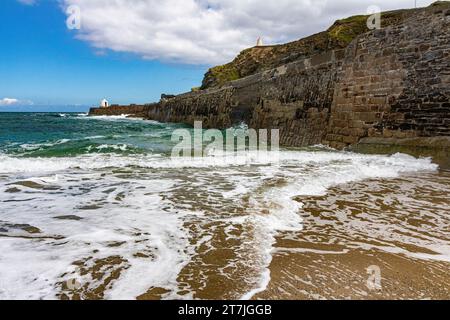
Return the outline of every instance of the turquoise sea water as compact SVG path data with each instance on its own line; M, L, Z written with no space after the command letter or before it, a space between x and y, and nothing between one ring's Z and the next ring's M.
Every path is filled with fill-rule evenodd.
M148 121L142 121L135 119L131 121L124 116L106 118L102 117L91 118L82 113L0 113L0 152L9 155L24 157L71 157L93 153L133 154L146 153L169 153L173 145L171 141L171 135L174 129L186 126L173 124L164 124Z
M389 156L356 154L319 147L291 150L282 149L275 158L270 154L261 159L250 154L243 159L240 155L228 162L217 161L220 156L212 154L200 159L171 158L173 130L188 126L120 117L89 117L85 114L33 113L0 113L0 298L27 299L88 298L133 299L144 294L156 294L162 299L205 298L248 298L265 289L271 280L269 267L277 236L281 234L294 236L309 226L303 224L301 203L293 199L297 196L325 195L331 186L370 179L392 179L407 174L436 173L438 168L430 159L419 159L400 154ZM448 244L438 239L432 242L419 238L402 237L396 240L433 250L446 260L449 256ZM354 226L359 233L378 222L362 219ZM395 232L389 232L388 237L397 237ZM398 234L407 234L401 227ZM364 245L352 242L353 247Z

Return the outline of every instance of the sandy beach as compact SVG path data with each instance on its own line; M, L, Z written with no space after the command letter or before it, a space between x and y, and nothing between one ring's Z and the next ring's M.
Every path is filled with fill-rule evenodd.
M450 218L447 211L449 206L448 191L450 180L450 172L442 171L438 173L422 176L422 183L418 183L419 177L403 177L399 179L354 183L332 188L326 196L305 198L299 198L305 205L302 211L305 227L304 232L293 234L286 233L277 238L272 262L270 266L271 280L267 290L257 295L256 299L436 299L448 299L450 295L450 264L448 255L444 256L443 252L448 252ZM376 265L381 271L381 288L372 290L366 285L370 275L367 269ZM433 239L439 239L433 246Z

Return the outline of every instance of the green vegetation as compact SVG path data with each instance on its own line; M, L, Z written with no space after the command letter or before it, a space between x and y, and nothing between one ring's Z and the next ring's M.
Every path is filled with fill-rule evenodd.
M239 79L240 77L239 71L237 69L232 62L224 65L215 67L210 69L208 73L215 79L217 86L221 86L228 82Z
M359 15L340 20L339 20L328 30L328 34L332 40L335 40L339 43L345 46L349 44L359 35L369 31L367 26L367 22L368 16Z

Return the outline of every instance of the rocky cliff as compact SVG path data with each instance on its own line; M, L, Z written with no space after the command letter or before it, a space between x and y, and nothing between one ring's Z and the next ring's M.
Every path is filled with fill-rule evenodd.
M135 117L139 117L146 118L148 113L148 107L152 105L150 104L146 105L126 105L128 106L113 105L107 108L91 108L89 115L94 116L98 116L105 115L110 116L131 115Z
M206 76L203 85L204 90L188 93L164 100L157 104L144 106L146 117L158 121L192 123L197 120L203 121L205 127L226 128L243 121L253 128L280 128L282 145L298 147L321 143L337 148L375 146L380 150L388 146L420 146L425 150L436 147L448 154L450 143L450 2L438 2L427 8L391 12L382 15L382 29L369 31L365 27L366 17L355 17L339 21L325 32L284 46L253 48L243 53L232 63L209 72ZM98 114L106 111L94 109L91 114ZM436 137L440 137L439 143L434 143Z

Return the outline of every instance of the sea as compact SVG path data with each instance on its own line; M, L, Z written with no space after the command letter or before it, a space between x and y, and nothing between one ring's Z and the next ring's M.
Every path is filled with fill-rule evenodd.
M256 299L259 295L275 299L300 297L309 298L341 298L333 283L314 285L314 275L321 272L321 265L311 265L311 276L302 280L295 270L309 265L314 258L353 252L376 252L414 261L437 263L445 270L450 264L449 215L450 174L428 158L416 158L405 154L383 155L364 155L317 146L306 148L281 148L274 157L218 162L214 152L198 160L187 157L174 158L171 153L176 143L171 137L177 129L191 130L189 126L116 116L91 117L83 113L0 113L0 299ZM309 260L296 259L294 266L277 267L276 258L310 252ZM293 289L283 275L287 271L301 280ZM446 271L440 278L447 293L450 281ZM339 268L332 272L324 259L323 271L340 274ZM347 294L368 296L360 291Z

